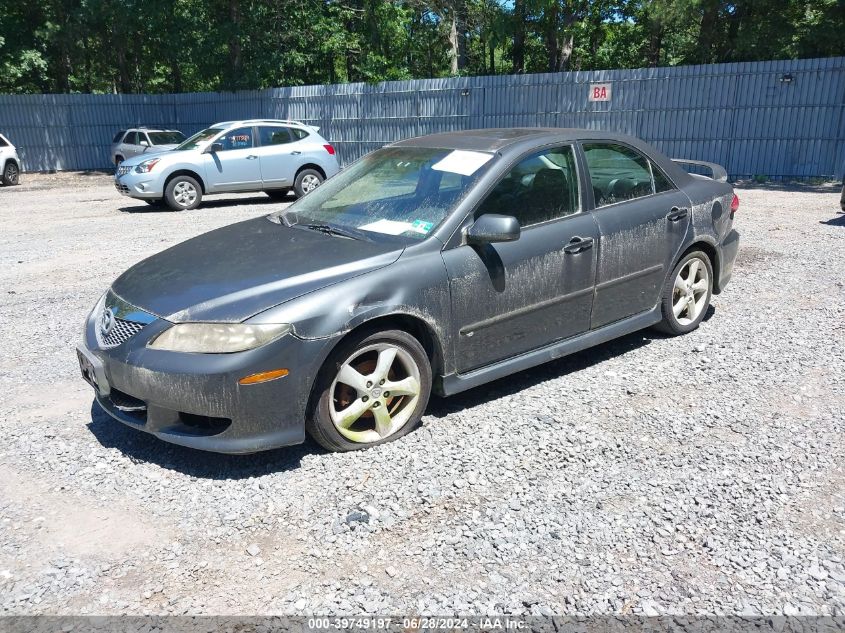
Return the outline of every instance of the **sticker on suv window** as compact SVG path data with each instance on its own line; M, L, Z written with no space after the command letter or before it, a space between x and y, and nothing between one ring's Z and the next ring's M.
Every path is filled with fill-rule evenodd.
M431 169L459 174L465 176L470 176L486 163L493 158L494 155L480 152L460 150L454 150L439 161L432 165Z

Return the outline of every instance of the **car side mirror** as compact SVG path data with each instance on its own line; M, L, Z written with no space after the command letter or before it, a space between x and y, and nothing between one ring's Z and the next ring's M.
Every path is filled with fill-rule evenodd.
M483 214L466 230L466 240L468 244L475 244L479 245L488 243L507 242L518 240L521 234L521 229L518 221L515 217L495 214Z
M207 148L206 153L213 153L222 152L223 150L223 144L218 142L214 142L216 143L213 143Z

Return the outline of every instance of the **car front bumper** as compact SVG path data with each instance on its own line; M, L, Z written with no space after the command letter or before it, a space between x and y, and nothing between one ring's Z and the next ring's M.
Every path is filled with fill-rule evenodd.
M127 172L129 173L115 176L114 182L116 190L123 195L135 198L146 199L159 199L163 197L163 181L157 176L152 173L139 174L132 171Z
M126 425L172 443L198 449L222 453L250 453L303 442L305 437L304 422L313 381L330 347L330 339L306 340L290 334L256 349L232 354L191 354L148 349L145 344L171 324L158 319L116 347L109 349L101 348L94 331L93 317L88 318L82 343L76 349L84 378L94 387L97 401L106 413ZM239 385L239 380L249 375L281 368L289 369L288 376L257 384Z

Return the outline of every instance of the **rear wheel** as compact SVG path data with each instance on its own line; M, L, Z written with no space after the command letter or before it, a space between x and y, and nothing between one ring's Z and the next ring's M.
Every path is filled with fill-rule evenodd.
M14 162L10 161L5 165L2 175L2 181L4 185L11 186L19 184L19 170L17 166Z
M298 198L301 197L315 189L322 183L324 179L321 173L313 169L304 169L297 174L294 184L294 190Z
M166 186L165 191L165 199L167 204L171 209L176 211L189 210L196 208L200 203L202 199L202 191L198 182L192 177L185 175L180 175L171 179Z
M325 364L317 379L315 395L316 401L306 423L306 428L311 436L326 449L333 451L347 451L365 448L399 438L417 426L427 405L431 389L431 367L425 351L416 339L405 331L389 330L358 336L341 345Z
M664 285L661 303L663 319L656 327L660 331L672 335L685 334L697 328L705 316L712 294L713 269L709 258L703 251L692 251L683 257L678 263Z

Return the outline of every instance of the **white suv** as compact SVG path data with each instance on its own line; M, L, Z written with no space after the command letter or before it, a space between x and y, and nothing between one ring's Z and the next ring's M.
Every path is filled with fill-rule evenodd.
M143 127L117 131L113 139L110 150L112 161L117 166L126 159L145 153L159 152L173 149L185 140L185 136L177 130L150 129Z
M284 197L292 189L298 197L306 194L340 170L333 146L318 133L318 128L296 121L269 120L234 121L218 123L194 135L171 151L128 159L118 166L115 176L115 186L120 193L153 204L163 201L173 210L194 209L206 194L263 191L274 198Z
M4 136L0 133L0 179L3 185L17 185L19 182L19 178L21 170L21 164L15 146Z

